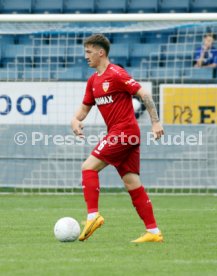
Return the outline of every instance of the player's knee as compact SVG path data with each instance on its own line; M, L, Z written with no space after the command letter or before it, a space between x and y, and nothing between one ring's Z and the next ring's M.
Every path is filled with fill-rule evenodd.
M86 161L84 161L81 166L81 169L82 171L90 169Z
M136 183L142 184L141 183L141 182L140 178L138 174L129 172L130 173L126 173L122 178L122 179L124 182L125 183L128 185L128 184L130 185Z
M83 171L88 170L96 170L97 172L97 167L95 166L93 166L95 165L90 163L92 162L90 162L87 160L83 162L81 166L81 170Z
M133 190L141 186L142 184L140 178L137 174L129 173L124 176L123 177L122 179L127 190Z
M130 183L124 182L125 187L127 191L130 190L131 186Z
M92 156L91 156L85 160L81 166L82 171L85 170L93 170L98 172L103 169L103 168L107 166L108 165L104 162Z
M133 183L130 183L124 182L125 187L127 191L134 190L140 187L141 187L141 183L137 182Z

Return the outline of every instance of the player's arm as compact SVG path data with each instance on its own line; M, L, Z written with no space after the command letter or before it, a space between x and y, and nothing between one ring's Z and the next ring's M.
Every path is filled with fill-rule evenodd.
M164 134L164 131L159 119L157 112L156 107L151 95L143 88L142 87L137 91L136 95L140 97L144 103L144 104L146 108L149 113L151 119L152 125L152 130L155 138L158 139Z
M83 130L83 126L82 122L86 117L90 111L92 107L92 105L88 105L82 104L81 105L77 111L72 119L71 124L72 129L75 135L76 135L82 138L84 137Z

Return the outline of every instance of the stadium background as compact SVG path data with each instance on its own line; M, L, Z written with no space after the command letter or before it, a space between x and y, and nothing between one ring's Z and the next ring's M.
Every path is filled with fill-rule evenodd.
M141 175L146 188L154 192L195 192L200 193L216 191L217 179L217 131L216 127L217 79L216 68L194 68L194 50L201 45L204 34L208 32L217 33L217 21L177 22L129 22L97 22L13 23L1 22L0 27L0 123L0 183L1 191L37 191L41 192L60 191L69 192L80 187L81 178L80 169L81 163L93 147L89 145L56 145L51 139L48 145L41 141L32 146L31 142L32 132L39 132L45 135L71 135L70 120L83 95L86 80L94 70L88 68L83 56L83 39L92 33L101 32L108 36L111 42L110 60L125 67L130 74L148 88L156 103L167 134L174 136L184 131L186 136L194 134L199 139L199 131L203 133L203 145L195 146L173 144L169 146L152 144L148 146L146 133L150 130L149 120L142 104L137 111L138 120L142 130L144 142L141 147ZM68 0L42 1L24 0L17 2L0 0L0 13L4 14L25 13L30 15L41 13L45 14L114 13L126 14L135 13L204 13L217 12L217 2L199 0L173 1L165 0L143 1L124 0L114 1L94 0L77 2ZM104 131L103 121L95 109L85 123L85 132L86 136ZM101 186L105 188L121 188L122 184L114 169L109 166L101 176ZM14 141L14 136L20 132L26 133L28 139L25 145L21 146ZM202 116L201 106L208 108L208 117Z
M85 275L89 276L108 275L193 276L216 275L216 252L217 206L216 202L217 172L217 131L216 127L217 79L216 69L208 68L193 68L193 57L195 48L201 45L203 35L207 32L217 32L217 0L82 0L78 1L70 0L0 0L0 265L0 274L6 276L23 275L51 276ZM127 193L113 193L123 187L121 182L115 171L110 168L100 175L102 186L112 193L101 193L99 205L101 213L105 219L105 225L92 236L87 242L61 243L54 239L53 230L55 222L61 217L68 216L73 217L82 225L86 215L83 194L74 191L80 187L81 176L80 165L93 146L66 145L55 145L51 138L46 146L44 140L32 145L31 136L33 132L54 136L61 135L55 139L61 144L61 137L72 134L70 127L71 117L82 98L87 78L93 72L86 66L82 44L83 38L94 32L101 32L108 36L112 43L111 61L122 65L152 93L167 134L174 136L183 132L199 138L199 130L203 135L203 146L153 145L147 146L146 132L150 130L150 124L146 111L138 102L136 115L143 132L143 139L141 161L141 171L142 179L150 194L158 224L164 236L164 243L158 244L154 243L134 245L129 242L138 237L144 230L144 225L138 218ZM104 128L100 117L95 108L85 123L85 135L100 133ZM75 21L47 21L48 17L68 16ZM11 21L11 18L29 16L31 21ZM198 20L177 20L179 14L182 18L197 15ZM24 136L19 136L23 131L27 138L25 145L19 147L16 142L25 142ZM74 19L87 12L86 20L78 21ZM91 22L92 17L99 16L102 11L101 21ZM108 20L107 16L117 16L115 21ZM42 12L43 20L34 20ZM120 16L126 16L124 23L119 21ZM201 116L203 107L206 107L205 116ZM166 20L156 20L164 16ZM150 16L152 20L145 20Z

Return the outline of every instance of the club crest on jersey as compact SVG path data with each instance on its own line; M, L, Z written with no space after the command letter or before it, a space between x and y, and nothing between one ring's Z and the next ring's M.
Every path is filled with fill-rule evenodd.
M102 87L105 93L106 92L107 92L109 88L109 82L103 82Z

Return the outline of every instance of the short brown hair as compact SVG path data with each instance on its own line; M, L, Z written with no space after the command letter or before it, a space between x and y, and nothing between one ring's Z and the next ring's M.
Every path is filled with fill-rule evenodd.
M106 53L107 57L108 56L110 48L110 41L102 34L95 34L93 35L92 35L88 37L84 40L84 46L90 45L97 46L98 46L104 49Z

